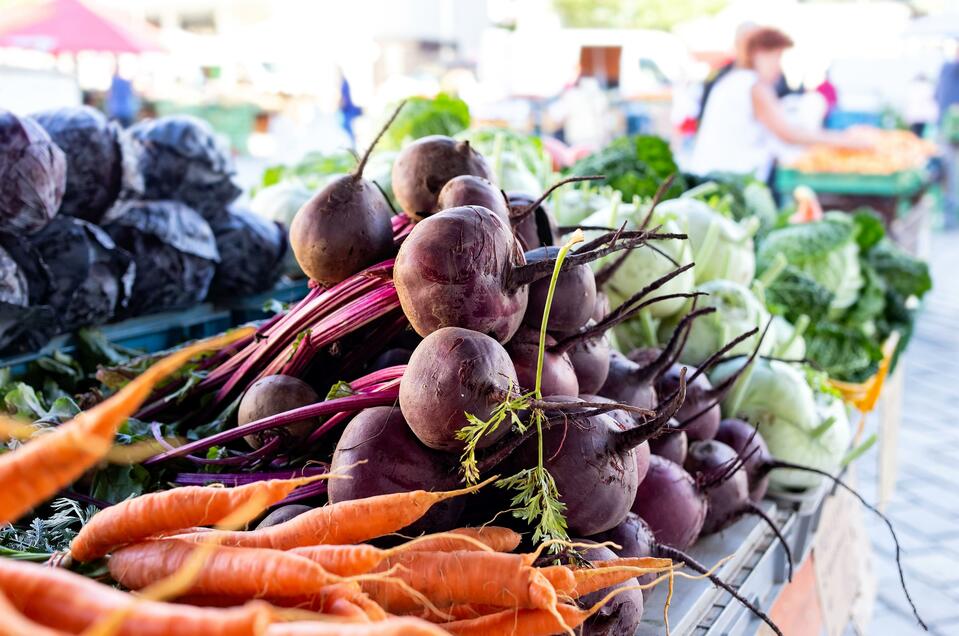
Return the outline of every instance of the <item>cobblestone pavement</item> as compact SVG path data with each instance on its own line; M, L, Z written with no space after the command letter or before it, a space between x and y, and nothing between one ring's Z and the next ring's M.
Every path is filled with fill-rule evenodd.
M886 509L896 528L904 551L903 560L910 592L932 633L938 636L959 635L959 411L954 410L959 399L959 232L939 233L933 238L931 254L934 288L928 297L905 361L905 379L899 449L899 471L896 492ZM900 587L893 557L894 547L886 529L874 516L865 514L874 549L874 568L878 581L878 596L869 636L905 636L924 633L912 617ZM875 501L875 462L866 457L858 463L864 496L870 501Z

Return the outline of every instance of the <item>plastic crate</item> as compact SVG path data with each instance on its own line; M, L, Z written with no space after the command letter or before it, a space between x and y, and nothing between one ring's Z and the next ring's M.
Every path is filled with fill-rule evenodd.
M202 304L187 309L151 314L104 326L99 328L110 342L147 353L168 349L187 341L216 335L234 326L230 311L217 308L210 304ZM64 334L54 338L38 351L0 359L0 367L9 367L14 376L22 374L30 362L59 350L65 353L72 353L77 346L73 334Z
M776 189L785 194L790 194L797 186L804 185L819 193L824 193L894 197L910 197L919 193L929 183L929 176L926 170L922 169L903 171L882 175L847 173L809 173L787 168L781 168L776 171Z
M307 279L280 282L273 290L255 295L241 298L231 301L220 301L217 307L229 310L233 326L265 319L271 316L272 312L263 310L266 304L274 300L285 304L294 303L305 297L309 290Z
M830 129L841 130L858 125L864 125L877 127L881 127L883 123L883 117L881 113L862 111L857 111L836 109L828 115L826 122L826 127Z
M783 549L768 526L755 516L746 516L724 531L701 538L688 551L690 555L708 567L720 560L732 556L719 569L716 574L737 588L740 593L759 607L768 610L776 600L785 578L785 559ZM702 636L755 634L758 626L750 614L723 591L706 582L677 579L670 607L670 624L673 634L694 634ZM762 505L788 538L795 532L796 514L778 507L767 500ZM650 611L645 613L637 635L642 636L660 635L666 633L662 611ZM663 607L668 586L661 584L652 591L647 601L647 607Z

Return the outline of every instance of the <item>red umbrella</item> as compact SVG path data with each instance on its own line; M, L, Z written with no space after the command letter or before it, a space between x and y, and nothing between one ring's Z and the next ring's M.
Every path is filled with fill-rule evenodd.
M48 0L41 3L32 3L5 10L0 18L0 47L11 47L36 49L56 54L95 51L118 53L138 53L164 50L144 28L129 27L92 10L77 0Z

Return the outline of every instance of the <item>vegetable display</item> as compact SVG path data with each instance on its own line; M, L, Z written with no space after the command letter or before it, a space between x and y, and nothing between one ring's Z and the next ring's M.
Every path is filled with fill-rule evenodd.
M666 142L652 137L625 138L574 165L570 179L551 173L538 142L510 131L474 130L454 99L443 97L402 103L359 159L314 156L297 165L269 169L249 211L233 206L232 165L205 124L179 117L138 124L129 133L142 147L143 198L124 190L99 227L65 214L31 236L32 253L0 241L0 311L47 307L67 328L269 289L284 268L286 222L295 263L311 280L305 297L256 324L157 354L123 350L84 330L76 355L55 353L31 363L23 379L1 376L0 393L10 417L0 417L0 522L0 610L37 633L204 634L633 634L650 606L641 592L694 571L725 591L781 635L772 619L685 551L748 514L759 517L782 542L791 569L794 557L761 499L769 492L815 492L856 456L848 413L825 373L800 358L827 360L826 335L868 315L872 339L910 326L912 306L931 285L924 264L898 251L865 214L790 226L782 216L758 218L762 196L741 194L731 178L711 192L704 180L689 197ZM365 174L379 142L392 149L389 195ZM70 193L104 194L81 183ZM71 147L69 163L87 161Z

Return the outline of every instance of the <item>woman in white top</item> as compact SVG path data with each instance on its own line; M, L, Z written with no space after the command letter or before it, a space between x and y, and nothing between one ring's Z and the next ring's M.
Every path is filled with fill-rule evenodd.
M690 167L693 173L704 175L716 171L751 173L761 180L767 180L776 157L777 141L794 145L823 144L862 149L863 141L853 133L803 129L794 125L787 119L774 88L782 73L781 59L784 50L792 46L792 40L782 32L772 28L759 28L749 35L745 50L744 66L735 68L720 79L712 89L701 119Z

